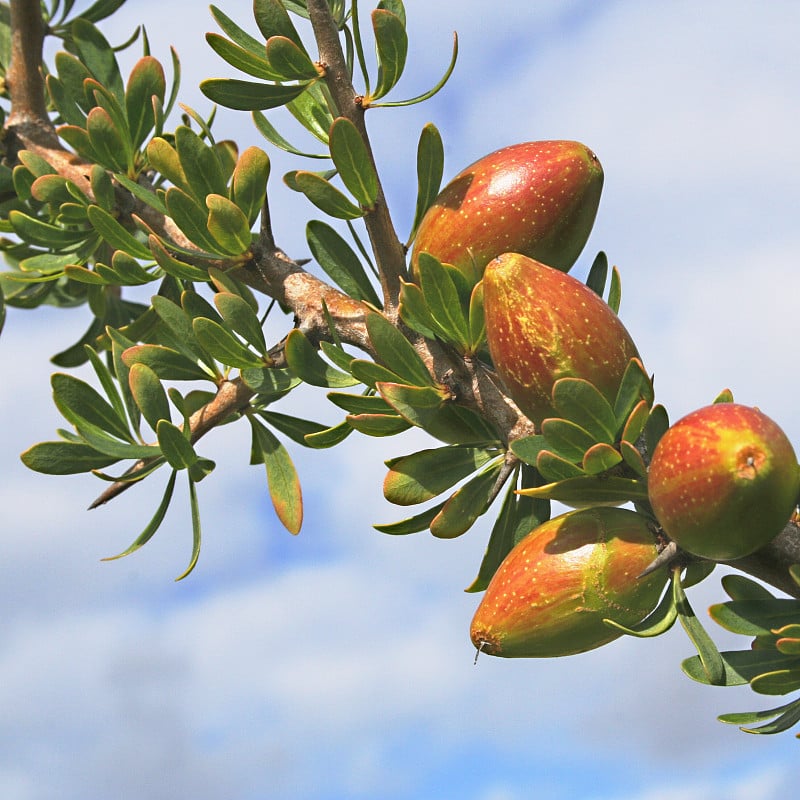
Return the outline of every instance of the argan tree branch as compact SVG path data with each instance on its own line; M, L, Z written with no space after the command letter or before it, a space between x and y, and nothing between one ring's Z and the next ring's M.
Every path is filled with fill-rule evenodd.
M356 127L362 137L374 167L375 161L365 123L364 112L352 83L340 42L339 33L326 0L308 0L307 6L319 52L319 60L325 69L325 79L340 115L351 121ZM398 306L402 278L406 277L405 250L396 233L379 179L375 206L365 212L364 221L375 255L380 276L385 312L390 319L395 320Z

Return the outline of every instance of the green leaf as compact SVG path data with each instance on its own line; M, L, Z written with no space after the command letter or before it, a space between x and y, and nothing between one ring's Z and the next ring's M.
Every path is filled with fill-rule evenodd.
M750 636L765 636L778 629L797 621L800 605L797 600L763 596L765 597L730 601L709 607L709 613L719 625L732 632Z
M619 270L615 267L613 267L612 274L607 303L614 313L618 315L621 299L621 282Z
M409 429L411 425L406 419L396 414L358 414L346 416L346 422L354 429L366 435L377 437L394 436Z
M383 314L376 312L371 312L366 315L366 325L370 340L380 360L390 366L390 369L411 385L420 386L434 386L434 381L423 361L406 337Z
M649 638L664 634L672 628L678 617L678 610L675 604L673 592L670 590L664 593L658 606L642 621L634 626L628 627L622 625L612 619L603 619L604 623L610 627L620 631L625 634L640 638Z
M627 502L636 502L647 501L648 496L645 483L639 480L608 476L579 476L520 491L525 496L545 498L562 502L577 507L596 505L617 505Z
M439 338L444 340L448 337L432 316L421 290L415 283L401 281L400 306L399 310L401 318L406 325L416 332L429 339Z
M225 365L241 369L253 367L259 367L263 365L263 359L254 353L221 325L212 320L201 317L192 320L192 327L198 341L205 350L216 360Z
M310 80L320 77L319 71L304 49L287 37L279 36L271 36L266 43L266 53L269 64L281 81Z
M342 388L355 385L360 381L331 366L324 361L305 336L299 329L293 329L287 337L284 349L287 364L292 372L304 381L312 385L334 388Z
M649 407L654 404L654 392L652 382L639 358L632 358L629 363L623 375L614 404L614 411L618 428L622 427L632 411L643 399Z
M265 201L267 181L270 173L270 161L266 153L258 147L252 146L246 149L239 158L233 173L231 184L231 198L242 211L248 221L248 227L254 223L260 213Z
M160 380L153 370L144 364L134 364L131 368L128 378L132 394L145 419L153 430L155 431L159 421L163 419L170 420L169 404L166 392Z
M329 392L327 395L328 399L338 407L346 411L351 414L381 414L393 413L391 408L382 397L375 395L370 395L335 392Z
M741 725L762 720L775 718L773 722L753 728L741 727L742 731L755 734L773 734L785 731L795 725L800 719L800 700L796 700L788 704L769 710L758 712L752 712L725 714L718 717L719 721Z
M164 272L173 277L182 280L204 282L208 281L208 273L201 268L180 260L169 253L162 242L155 235L151 235L148 240L150 249L153 257Z
M293 154L308 158L323 159L331 158L328 152L319 154L305 152L297 148L284 138L269 121L265 115L259 111L256 110L252 112L252 117L256 127L261 134L271 143L280 149Z
M286 449L268 429L250 418L256 443L261 452L266 469L269 489L272 502L279 519L286 529L293 534L298 534L302 525L303 509L301 488L294 465Z
M474 287L471 293L468 318L470 335L470 350L473 354L477 352L485 342L486 338L485 313L484 310L484 295L483 282L479 281Z
M547 447L547 443L543 435L533 435L520 438L515 440L510 443L510 448L513 453L524 462L531 466L535 466L539 453Z
M166 93L166 81L163 68L158 60L147 54L135 64L128 79L125 95L125 105L132 144L138 150L146 140L155 124L155 115L152 102L153 96L163 106Z
M417 176L418 186L414 220L408 242L409 245L414 239L421 220L439 193L444 169L444 149L441 135L436 127L432 123L428 123L422 129L418 143L417 152Z
M750 601L757 603L764 601L771 601L773 597L772 593L765 587L753 580L742 575L734 574L730 574L722 577L721 582L722 587L732 600L739 601Z
M339 424L328 428L317 433L311 433L306 436L305 442L306 446L317 449L323 449L332 447L340 443L355 430L346 420Z
M199 557L201 542L201 531L199 509L196 492L196 481L189 477L189 489L193 536L193 541L192 552L189 563L184 572L175 579L177 581L181 580L190 574L196 565Z
M389 469L383 484L384 497L390 502L404 506L427 502L448 489L483 465L496 455L482 448L455 446L437 448L424 450L386 462Z
M295 43L299 47L303 47L302 42L283 3L279 0L253 0L253 11L256 23L263 37L267 40L274 36L285 36Z
M381 8L373 10L371 15L378 61L378 77L376 87L369 100L377 100L384 96L394 87L401 76L405 66L408 46L408 37L402 19L390 11Z
M262 411L258 414L274 428L302 446L308 446L307 437L316 435L328 430L328 426L309 420L272 411Z
M710 679L699 656L694 656L684 660L681 665L682 670L687 676L696 681L705 684L730 686L745 685L759 676L773 672L786 665L788 659L774 650L747 650L743 651L727 651L720 653L724 671L719 684L712 684Z
M130 144L126 140L109 113L101 107L95 107L89 113L86 124L86 128L91 146L100 164L117 172L124 172L129 168Z
M423 429L436 438L451 444L478 444L495 443L498 439L497 435L482 418L470 410L459 406L451 402L444 402L440 391L432 387L416 387L401 383L379 381L376 385L387 402L400 414L412 424Z
M245 369L241 371L240 375L245 384L257 394L278 397L282 396L301 383L300 379L293 376L289 370L270 367L263 367L258 369Z
M138 259L150 261L151 253L148 247L137 239L129 232L110 214L99 206L90 204L87 208L87 214L90 222L95 229L113 249L121 250Z
M634 445L643 433L650 415L650 406L646 400L641 400L630 413L622 428L621 437L621 441Z
M583 459L583 469L589 475L598 475L611 469L619 464L624 459L619 451L612 446L605 443L598 443L585 452Z
M211 32L205 35L206 40L212 49L228 63L240 71L257 78L272 81L277 80L279 76L266 60L262 43L260 52L254 53L250 50L215 33Z
M24 451L20 457L24 464L30 469L40 473L51 475L66 475L83 473L102 468L118 461L116 457L106 455L85 444L71 441L50 441L36 444Z
M156 429L159 446L168 463L176 470L187 469L197 462L198 457L192 445L182 431L168 420L162 418L157 422Z
M218 194L227 195L227 183L218 151L204 142L201 137L186 125L180 125L175 132L175 145L182 169L194 199L200 203L204 203L208 194Z
M113 368L118 382L120 392L130 421L134 431L138 436L140 421L140 412L131 393L129 385L129 366L123 362L122 353L134 344L118 331L108 325L105 329L107 335L111 341L111 348Z
M202 366L173 349L160 345L143 344L130 347L123 352L121 357L126 366L131 367L136 363L144 363L154 370L157 376L164 380L186 380L213 379L214 376L209 374Z
M77 17L71 25L70 32L82 62L98 82L109 90L112 95L120 102L124 102L124 89L122 79L116 59L114 50L99 30L88 19Z
M500 459L490 465L456 491L445 503L441 510L432 521L430 527L431 534L438 538L455 538L466 532L487 509L496 492L496 484L504 461Z
M257 83L235 79L217 78L203 80L200 84L200 88L204 95L214 102L222 106L236 110L264 110L283 106L300 96L306 90L306 84L292 85Z
M376 201L378 190L378 178L368 149L356 126L348 118L338 117L331 127L329 138L330 152L335 166L345 186L364 208L372 208Z
M208 214L204 206L200 206L191 196L175 186L167 190L165 199L168 212L178 226L192 243L209 253L224 255L229 253L222 252L219 244L213 236L208 232Z
M294 178L297 189L301 192L318 208L328 215L338 219L354 219L362 217L364 213L362 209L354 204L340 191L329 182L316 173L307 171L296 171Z
M214 303L225 322L231 329L237 333L261 355L266 355L268 349L259 318L248 302L239 295L225 291L216 293L214 297Z
M555 483L574 478L578 478L584 475L583 469L572 461L561 456L547 449L543 449L539 453L536 460L536 468L546 481Z
M366 301L377 307L382 306L378 296L359 258L349 245L332 227L321 221L311 220L306 227L306 237L313 256L325 272L342 290L355 299Z
M552 391L553 403L557 411L567 419L578 424L589 432L597 442L614 443L617 428L616 419L611 405L593 384L581 378L561 378L555 382Z
M430 525L432 521L440 511L445 503L440 503L421 513L395 523L378 524L372 525L375 529L383 533L391 535L407 535L423 531L429 529Z
M387 368L374 362L363 359L353 359L350 363L350 370L353 377L358 382L363 383L371 388L375 388L378 383L383 382L402 382L401 377Z
M669 427L669 421L667 411L663 405L658 404L653 407L651 411L644 430L645 441L648 453L652 455L658 442Z
M591 289L600 297L602 298L604 294L608 270L608 260L606 255L603 251L599 251L591 266L586 282L587 287Z
M171 144L161 137L155 137L148 144L146 150L147 159L152 167L169 181L173 185L188 192L191 189L176 149Z
M85 240L87 232L68 230L56 225L49 224L17 210L11 210L8 214L8 220L14 232L26 243L52 249L59 250L78 245Z
M246 50L253 55L263 56L265 44L263 40L256 39L241 28L235 22L216 6L211 5L210 9L213 17L225 34L240 47ZM270 38L266 35L264 39Z
M587 450L595 445L597 439L584 428L577 424L566 419L548 418L542 422L541 429L546 441L546 447L565 459L576 463L582 461Z
M640 477L646 478L647 474L647 466L641 454L634 445L623 439L619 444L620 452L625 463L629 467Z
M316 138L327 145L328 141L330 128L333 123L333 117L328 106L326 97L321 88L319 82L313 82L308 85L308 89L286 105L287 109L300 123L304 127Z
M204 200L209 211L207 222L208 231L216 241L218 246L231 256L238 256L248 253L252 243L249 220L243 211L232 201L222 195L210 194Z
M163 296L157 295L151 298L152 306L160 318L174 335L175 347L185 356L193 361L199 359L210 362L211 360L201 346L194 333L190 317L178 304Z
M697 619L688 601L680 581L678 568L673 571L672 591L680 622L696 649L707 680L711 685L728 685L726 679L726 666L721 655L710 637Z
M88 422L103 431L125 441L133 441L125 420L118 413L96 390L81 380L71 375L63 373L54 373L51 377L51 382L55 404L64 417L74 424L84 421Z
M456 285L451 274L437 259L423 251L419 257L418 264L421 289L431 315L443 332L445 340L458 346L463 350L468 347L470 340L469 326Z

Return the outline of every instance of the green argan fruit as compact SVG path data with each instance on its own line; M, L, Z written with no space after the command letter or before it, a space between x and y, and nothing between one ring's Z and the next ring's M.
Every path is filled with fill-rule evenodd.
M427 252L441 261L455 265L473 284L479 280L487 263L503 252L518 252L565 271L573 265L584 246L594 223L603 184L603 171L595 154L584 145L573 141L537 141L508 146L480 159L456 176L441 192L420 223L412 252L412 271L416 271L418 253Z
M619 638L622 632L606 625L602 619L607 618L629 627L642 621L656 606L668 577L663 569L641 578L637 577L657 556L657 547L645 517L627 509L597 507L567 513L538 526L515 546L493 576L471 624L471 641L481 652L504 657L556 657L588 651Z
M737 559L751 553L770 542L786 525L796 506L800 482L795 452L786 435L776 423L756 408L732 403L720 403L696 410L681 419L665 432L654 451L648 475L648 493L653 510L668 536L686 551L698 556L718 561Z
M635 344L620 320L604 300L580 281L571 276L519 254L505 253L488 263L483 280L486 335L490 353L496 369L509 394L523 412L538 425L544 418L555 415L551 400L552 386L558 379L568 377L582 378L590 382L613 404L623 375L631 359L639 356Z

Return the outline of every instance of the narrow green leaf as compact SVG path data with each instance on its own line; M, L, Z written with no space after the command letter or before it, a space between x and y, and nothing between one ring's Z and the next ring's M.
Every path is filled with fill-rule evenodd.
M598 443L585 452L583 459L583 470L589 475L598 475L611 469L622 462L623 457L619 451L612 446L605 443Z
M676 568L673 573L672 589L674 601L678 612L679 621L697 650L699 658L708 681L712 685L726 685L726 670L724 661L713 641L697 619L687 599L679 577L679 572Z
M479 351L486 341L486 329L485 322L483 281L480 281L473 289L471 294L468 317L470 337L470 350L473 354Z
M117 461L116 457L106 455L85 444L69 441L50 441L36 444L24 451L20 457L23 463L30 469L37 472L50 475L67 475L87 472L105 467Z
M391 535L407 535L423 531L429 529L431 523L441 510L445 503L440 503L421 513L395 523L378 524L372 525L375 529L383 533Z
M409 245L414 239L421 220L439 193L444 169L444 149L441 135L436 127L432 123L428 123L422 129L418 143L417 152L417 176L418 186L414 220L408 241Z
M250 146L242 153L238 160L232 176L231 187L231 198L242 211L248 221L248 227L254 223L261 211L265 201L267 181L270 173L270 161L266 153L258 147Z
M160 62L152 56L146 55L135 64L128 79L125 95L125 106L129 124L130 136L134 148L138 150L146 140L155 125L155 116L151 99L155 96L162 107L166 96L166 79Z
M401 285L400 304L399 312L402 320L408 327L429 339L438 339L447 340L447 334L438 324L432 315L419 286L413 283L402 281Z
M732 600L739 601L751 601L757 603L764 601L771 601L774 595L765 587L753 580L742 575L734 574L730 574L722 577L721 582L722 587Z
M290 85L257 83L235 79L221 79L214 78L205 80L200 83L200 88L204 95L214 102L222 106L236 110L265 110L285 105L300 96L306 90L306 84Z
M647 474L647 466L641 454L634 445L623 439L619 444L621 454L625 464L633 470L639 477L646 478Z
M624 424L621 434L621 440L634 445L638 441L644 430L650 415L650 406L647 400L641 400L632 410Z
M326 97L321 88L319 82L310 82L303 93L286 104L287 109L309 133L327 146L330 128L333 123L333 117L328 106Z
M220 159L219 153L214 147L210 146L196 133L186 125L180 125L175 132L175 144L182 170L185 175L194 199L201 203L205 201L207 194L222 194L227 196L227 183Z
M190 476L189 481L189 492L192 523L193 539L192 551L189 564L183 573L174 580L179 581L186 577L192 572L196 565L198 560L201 546L201 530L199 508L196 492L196 483Z
M316 435L328 430L328 426L309 420L272 411L260 411L259 416L269 423L275 429L288 437L293 441L303 446L308 446L307 437Z
M402 20L392 12L384 9L374 9L371 15L379 67L377 83L370 100L376 100L386 95L397 83L405 67L408 45L408 37Z
M547 449L572 462L581 462L587 450L595 445L597 441L595 437L584 428L577 424L566 419L548 418L542 422L541 431L545 438Z
M83 381L71 375L63 373L54 373L51 377L51 382L55 404L67 420L75 424L79 421L86 421L109 434L126 441L133 441L125 420L95 389Z
M620 631L625 634L640 638L649 638L662 635L672 628L678 617L678 612L671 589L664 593L657 607L642 621L634 626L628 627L622 625L612 619L603 619L604 623L610 627Z
M608 271L608 260L606 255L603 251L599 251L591 266L586 282L587 287L591 289L600 297L602 298L604 294Z
M536 468L546 481L550 482L550 485L555 485L559 482L570 479L577 479L584 475L583 469L571 460L567 459L556 453L546 449L542 449L539 453L536 460Z
M293 145L281 135L262 112L255 110L251 114L256 127L261 134L271 143L280 149L293 154L308 158L323 159L331 158L329 153L308 153L301 150Z
M487 509L496 492L496 485L502 465L502 458L486 468L456 491L445 503L441 510L432 521L430 527L431 534L438 538L455 538L466 532Z
M318 208L328 215L338 219L354 219L362 217L364 213L362 209L354 204L340 191L329 182L314 172L304 171L297 171L294 178L297 188L301 192Z
M423 361L409 341L383 314L376 312L371 312L366 315L366 325L370 340L380 360L390 366L391 370L411 385L422 386L434 386L434 381Z
M383 484L384 497L390 502L404 506L427 502L448 489L483 465L495 455L483 448L449 446L424 450L387 462L389 469Z
M161 137L155 137L147 144L146 153L150 165L173 185L186 191L190 191L189 183L176 149L171 144Z
M384 382L402 382L402 378L394 372L383 366L374 362L363 359L353 359L350 363L350 370L354 379L374 389L377 383Z
M204 282L208 281L208 273L203 269L181 260L169 253L160 239L154 235L150 235L148 242L153 257L164 272L173 277L182 280Z
M521 495L545 498L562 502L578 507L592 505L619 505L626 502L647 502L647 490L644 482L633 479L605 476L579 476L519 491Z
M205 35L206 41L214 51L228 63L238 70L258 79L273 81L279 78L278 72L266 61L263 42L259 52L254 53L250 50L215 33L211 32Z
M143 416L153 430L156 430L158 422L163 419L170 420L169 404L166 391L158 377L152 369L144 364L135 364L131 367L128 379L132 394Z
M317 449L324 449L332 447L340 443L355 430L346 420L336 425L319 432L307 434L305 441L306 446Z
M88 19L77 17L71 25L70 31L78 52L82 61L96 80L108 89L119 102L124 102L124 86L114 50L99 30Z
M221 251L220 245L208 230L208 211L188 194L174 186L167 190L165 199L168 212L178 226L192 243L211 254L228 255Z
M166 380L183 380L214 379L214 375L209 373L200 365L173 349L160 345L136 345L126 349L121 356L123 363L130 368L136 363L143 363L151 367L159 378Z
M208 209L207 228L219 247L232 256L240 256L249 252L252 242L249 220L243 211L234 202L219 194L209 194L205 199L205 203Z
M240 369L259 367L264 364L263 359L254 353L221 325L213 320L200 317L192 320L192 327L198 341L205 350L214 358L222 364Z
M778 629L797 621L798 617L798 600L763 596L756 599L735 600L713 605L709 608L710 615L719 625L732 632L750 636L765 636Z
M658 442L669 427L669 421L667 411L663 405L658 404L653 407L651 411L645 427L644 434L648 453L652 455Z
M162 418L157 422L156 429L159 446L165 458L173 469L180 470L189 468L197 461L198 457L192 445L182 431L168 420Z
M121 250L138 259L147 260L151 259L151 253L148 247L129 232L109 213L97 205L90 205L87 209L88 218L94 228L112 248Z
M249 34L240 27L229 17L215 5L210 6L211 13L217 23L226 35L238 45L254 55L263 55L266 37L262 40L257 39Z
M250 418L257 444L261 451L266 469L269 489L272 502L279 519L286 529L293 534L298 534L302 525L303 511L302 496L300 484L293 462L285 448L269 429Z
M360 381L326 363L299 329L293 329L289 334L286 340L284 350L287 363L291 371L305 382L313 385L331 388L342 388L355 385Z
M531 466L536 466L537 460L539 453L547 447L547 442L543 435L534 435L520 438L515 440L510 443L510 448L513 453L525 463Z
M753 712L737 714L725 714L718 717L719 721L727 723L742 724L754 722L764 719L771 719L775 717L774 721L754 728L742 727L742 731L755 734L773 734L785 731L794 726L800 719L800 700L796 700L788 704L774 709L761 712Z
M359 258L349 245L332 227L321 221L311 220L306 227L306 237L313 256L330 278L347 294L357 300L365 300L378 308L382 304Z
M246 385L258 394L277 398L282 396L301 383L300 379L294 377L288 369L284 369L269 367L264 367L257 369L245 369L241 371L240 376Z
M239 295L225 291L216 293L214 297L214 303L225 322L230 328L244 338L260 355L265 357L268 349L259 318L248 302Z
M424 252L420 254L418 263L422 293L432 316L446 336L446 340L464 349L468 346L470 339L469 326L458 290L452 276L437 259Z
M614 412L607 400L590 382L579 378L562 378L555 382L552 392L553 404L560 414L584 428L599 442L614 444L617 427Z
M285 36L295 43L298 47L302 47L302 41L283 3L279 0L253 0L253 11L256 23L261 33L266 40L274 36Z
M153 516L143 531L131 545L125 550L114 556L107 557L102 559L104 561L109 561L121 558L135 552L148 542L158 530L165 517L172 498L177 474L177 470L173 470L170 475L162 499Z
M618 314L621 300L621 282L619 270L615 267L613 267L608 299L607 301L609 306L615 314Z
M407 430L412 426L406 419L396 414L351 414L346 417L347 423L354 429L366 435L375 437L394 436Z
M614 413L617 420L618 428L622 426L634 408L643 400L651 407L654 402L654 392L652 382L639 358L630 359L620 384L614 404Z
M100 107L95 107L88 113L86 129L92 149L97 156L99 163L115 172L123 172L128 169L131 150L130 144L107 111Z
M378 189L378 178L368 149L356 126L348 118L338 117L331 127L329 138L330 152L335 166L345 186L364 208L372 208L376 201Z
M317 67L302 47L297 45L293 40L283 36L272 36L266 42L266 55L270 66L281 81L310 80L321 77Z

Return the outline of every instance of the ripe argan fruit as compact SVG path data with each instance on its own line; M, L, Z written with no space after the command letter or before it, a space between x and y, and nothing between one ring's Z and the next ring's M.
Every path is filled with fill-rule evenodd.
M504 560L491 580L471 624L471 641L481 652L504 657L558 657L587 651L611 642L622 634L602 621L605 617L628 627L641 622L656 607L668 576L664 569L640 578L636 577L656 558L657 548L646 518L636 512L620 508L594 507L564 514L540 525L519 542Z
M595 219L603 183L603 171L595 154L583 144L572 141L537 141L508 146L481 158L456 176L441 192L420 222L412 253L412 272L416 272L418 253L426 252L443 262L453 264L474 284L479 280L487 263L502 252L519 252L565 272L573 265L586 243Z
M483 282L486 334L489 350L496 369L509 394L523 412L538 425L547 417L556 416L551 400L552 388L557 379L568 377L582 378L593 384L613 404L623 375L631 359L639 356L636 347L622 323L605 301L583 283L571 276L519 254L505 253L487 264Z
M748 555L768 543L784 528L796 506L800 484L796 455L788 438L776 423L756 408L732 403L720 403L696 410L681 419L665 432L654 451L648 474L649 499L657 518L667 535L689 553L717 561L732 560Z

